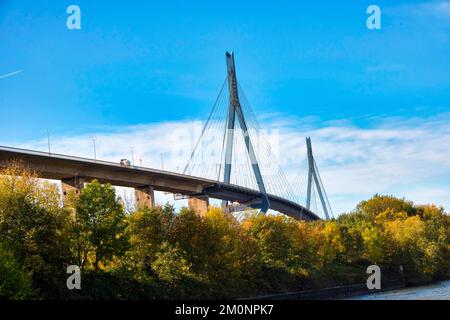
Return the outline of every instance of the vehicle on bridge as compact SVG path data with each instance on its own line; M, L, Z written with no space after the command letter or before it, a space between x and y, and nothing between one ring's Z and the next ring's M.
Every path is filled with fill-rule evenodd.
M131 162L127 159L121 159L120 161L120 165L124 167L131 167Z

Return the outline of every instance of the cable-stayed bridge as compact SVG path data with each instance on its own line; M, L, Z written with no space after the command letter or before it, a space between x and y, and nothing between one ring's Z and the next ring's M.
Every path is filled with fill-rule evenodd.
M154 191L161 191L179 194L189 198L189 206L202 214L206 213L210 198L222 200L222 206L229 211L240 211L248 209L257 209L266 214L270 209L298 219L309 220L328 219L332 217L332 211L312 151L311 139L307 137L307 167L301 167L293 185L289 183L278 162L279 153L273 151L268 131L264 130L258 120L237 79L234 55L227 52L227 76L182 174L90 159L5 147L0 147L0 166L7 166L11 160L17 159L43 178L61 180L63 197L71 190L80 191L85 183L94 179L117 186L136 188L136 200L139 207L154 205Z

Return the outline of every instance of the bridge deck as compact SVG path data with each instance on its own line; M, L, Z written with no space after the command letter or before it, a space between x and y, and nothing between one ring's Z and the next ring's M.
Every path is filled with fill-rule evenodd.
M77 177L82 177L88 180L96 179L103 183L108 183L118 186L137 188L148 186L153 186L155 190L182 194L190 196L203 194L216 199L245 203L260 199L261 195L258 191L216 181L159 170L134 166L126 167L110 162L42 152L0 146L0 167L4 167L14 160L19 160L29 169L36 172L39 176L46 179L61 180L71 179ZM270 208L297 219L306 220L319 220L318 216L301 205L274 195L269 195Z

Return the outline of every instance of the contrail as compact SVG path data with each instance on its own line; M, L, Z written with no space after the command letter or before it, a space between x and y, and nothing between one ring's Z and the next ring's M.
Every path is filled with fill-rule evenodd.
M20 73L24 70L19 70L2 76L0 76L0 79L6 78Z

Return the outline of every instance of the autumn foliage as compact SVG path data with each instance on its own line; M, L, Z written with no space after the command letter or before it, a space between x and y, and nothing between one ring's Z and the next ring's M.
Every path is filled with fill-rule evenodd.
M366 266L378 264L387 274L404 277L408 283L422 282L450 276L450 219L443 209L432 205L417 206L408 201L389 196L376 195L372 199L361 202L353 212L341 215L333 221L301 222L284 216L266 215L250 212L240 221L218 208L211 207L205 217L201 217L191 210L183 209L179 212L169 205L127 213L111 185L102 185L96 181L86 185L78 198L74 198L63 205L56 185L40 181L35 175L17 164L0 173L0 298L19 299L123 299L230 298L254 296L270 293L314 288L364 281ZM82 290L69 291L66 287L66 267L74 264L82 268Z

